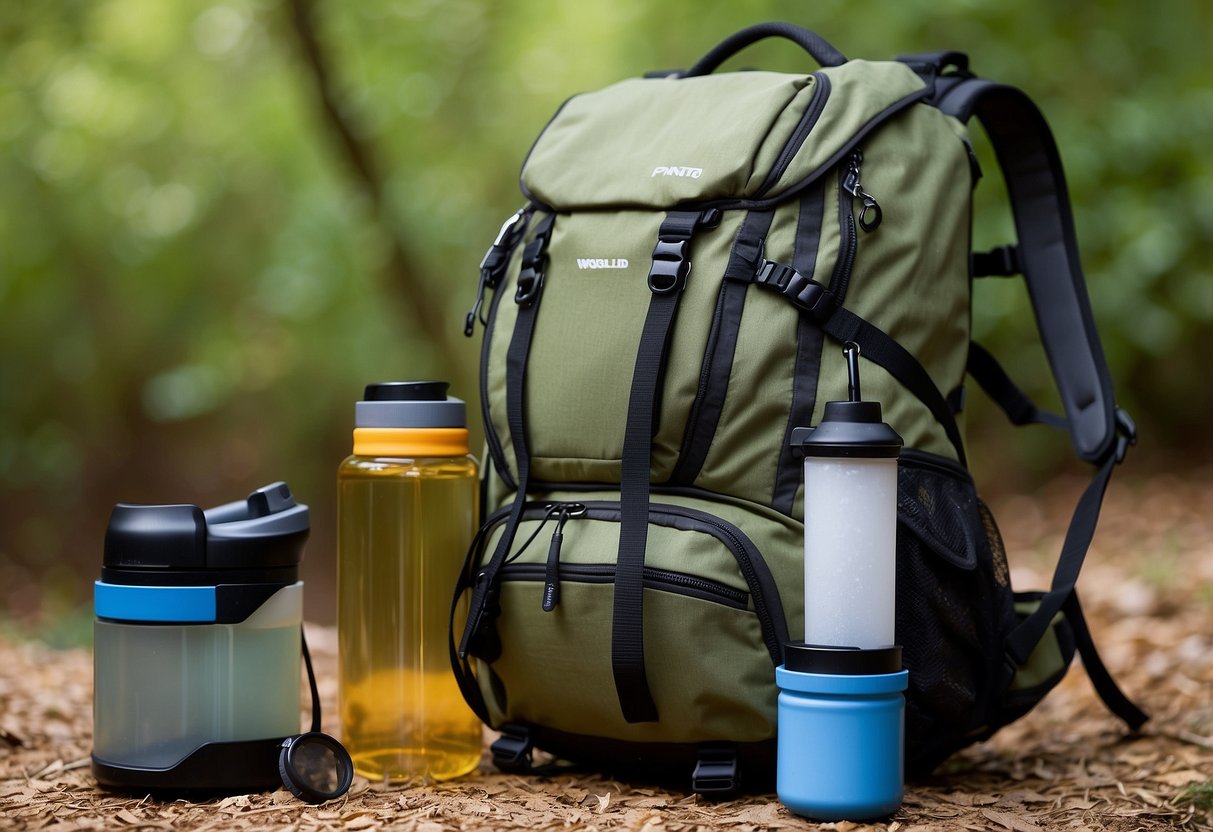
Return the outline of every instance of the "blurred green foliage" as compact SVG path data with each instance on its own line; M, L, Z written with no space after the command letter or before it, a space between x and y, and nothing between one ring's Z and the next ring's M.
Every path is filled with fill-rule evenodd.
M458 394L475 399L476 345L459 333L482 253L503 218L518 207L517 170L535 135L566 96L655 68L687 66L730 31L760 20L786 19L813 27L848 55L875 58L942 47L968 51L977 73L1019 85L1035 97L1055 129L1066 165L1095 312L1120 393L1156 453L1208 454L1213 391L1213 171L1209 149L1213 133L1213 7L1202 0L1122 2L951 0L869 3L775 0L567 3L478 0L177 0L63 0L0 5L0 618L53 621L88 598L109 510L116 501L226 502L270 480L285 479L313 508L309 616L331 617L333 468L348 451L353 402L368 380L452 377ZM1047 377L1022 287L1017 281L987 281L975 302L975 334L1021 372L1023 384L1048 402ZM1052 471L1065 440L1038 439L1008 444L1001 419L977 407L971 434L996 464L1038 475ZM988 152L974 244L986 248L1011 236ZM808 59L787 43L762 43L729 64L807 72Z

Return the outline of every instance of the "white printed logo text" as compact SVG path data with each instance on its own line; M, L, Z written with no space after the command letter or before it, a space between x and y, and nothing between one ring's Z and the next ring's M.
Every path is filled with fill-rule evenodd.
M614 258L610 259L592 258L577 258L577 262L578 268L583 270L590 269L594 270L601 269L626 269L629 265L629 261L625 258Z
M654 168L651 178L661 176L671 176L698 179L703 175L703 168L679 166L667 166L661 165Z

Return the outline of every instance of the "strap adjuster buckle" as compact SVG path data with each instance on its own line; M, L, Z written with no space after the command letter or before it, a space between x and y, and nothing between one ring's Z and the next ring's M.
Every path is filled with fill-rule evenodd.
M815 281L789 266L778 262L762 259L754 278L755 283L781 293L800 309L808 312L818 320L825 320L833 311L835 303L834 295L822 284Z
M1009 277L1022 274L1023 270L1020 260L1018 245L1008 244L995 247L985 252L975 252L971 255L970 264L970 270L973 277Z
M524 726L508 723L501 727L501 736L490 745L493 765L503 772L513 772L526 771L532 764L533 741L530 736L530 731Z
M1128 447L1137 444L1137 427L1135 422L1123 408L1117 407L1115 413L1115 418L1117 433L1117 440L1115 450L1115 461L1118 465L1123 461L1127 453Z
M702 794L726 794L734 792L739 788L737 753L733 746L726 744L706 744L698 749L698 760L692 775L692 788L694 792Z

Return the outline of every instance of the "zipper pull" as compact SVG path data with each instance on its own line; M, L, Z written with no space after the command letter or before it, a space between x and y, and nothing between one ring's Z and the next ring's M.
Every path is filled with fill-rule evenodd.
M559 560L563 537L563 529L566 521L571 517L577 517L585 514L585 505L573 503L563 505L559 510L557 525L550 543L546 565L544 590L542 600L542 608L544 612L552 612L559 603L560 588L559 583Z
M863 159L862 151L856 147L849 158L847 170L843 177L842 188L854 198L862 200L862 208L858 220L859 226L866 232L871 232L881 224L883 214L880 205L872 195L863 190L860 179Z
M465 317L464 333L468 338L473 335L478 318L483 326L488 324L481 312L487 288L496 289L504 273L513 250L524 235L532 208L529 205L518 211L503 223L494 241L480 264L479 283L473 306Z

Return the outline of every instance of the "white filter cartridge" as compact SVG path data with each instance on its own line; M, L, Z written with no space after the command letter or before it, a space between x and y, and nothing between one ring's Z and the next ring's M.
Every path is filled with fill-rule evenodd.
M894 643L897 460L893 458L806 458L805 465L805 638L807 644L869 648L886 647Z

